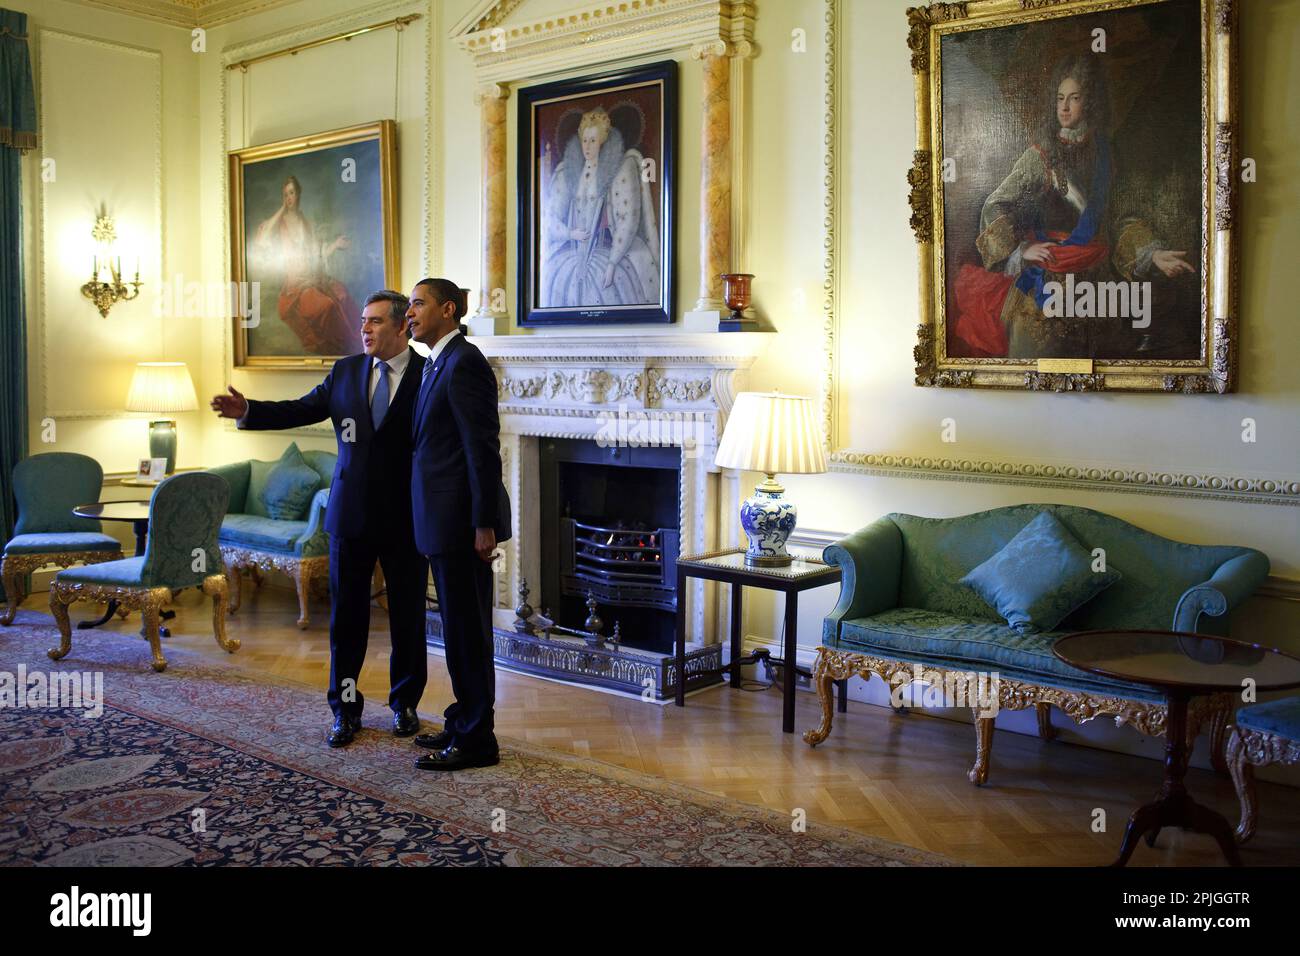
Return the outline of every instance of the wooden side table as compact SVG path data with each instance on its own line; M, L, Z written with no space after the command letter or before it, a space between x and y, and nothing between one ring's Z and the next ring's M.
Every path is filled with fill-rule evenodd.
M731 588L731 662L719 670L729 672L731 687L740 687L742 664L754 662L741 657L743 588L748 586L783 592L785 596L783 667L783 732L794 733L798 595L802 591L840 582L841 569L814 559L795 559L790 566L775 568L751 567L745 564L743 549L736 548L711 553L680 557L677 562L676 666L677 670L676 705L685 707L686 581L691 577L728 583ZM841 686L841 710L845 700Z

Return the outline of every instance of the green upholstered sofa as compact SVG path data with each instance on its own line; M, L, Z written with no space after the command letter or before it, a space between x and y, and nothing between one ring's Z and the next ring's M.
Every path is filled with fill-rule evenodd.
M998 674L997 707L976 710L976 761L968 776L977 785L987 781L994 720L984 710L1036 708L1041 736L1051 737L1050 710L1054 705L1078 723L1105 715L1155 737L1164 735L1166 709L1162 698L1147 687L1094 677L1057 660L1050 648L1062 634L1093 629L1153 629L1226 634L1228 612L1250 595L1269 573L1268 557L1252 548L1191 545L1172 541L1095 510L1054 504L1033 504L1002 508L961 517L933 519L893 513L825 549L824 559L842 568L841 597L825 623L813 675L823 712L821 726L804 734L805 741L814 746L825 740L831 731L833 682L877 673L892 689L913 683L919 665L926 683L942 681L945 688L965 691L964 700L975 701L979 674L990 687L990 674ZM1052 513L1088 551L1103 548L1107 565L1123 577L1072 613L1053 631L1025 635L1013 629L960 579L1002 548L1043 510ZM1208 721L1211 729L1211 751L1217 768L1227 770L1222 747L1234 696L1194 698L1188 732L1194 737Z
M303 451L302 456L310 468L320 475L321 485L309 502L305 514L295 520L271 518L262 499L270 462L243 461L210 469L226 480L231 489L230 502L218 539L230 587L230 613L237 611L242 601L242 571L249 570L256 582L260 582L260 571L277 570L288 575L295 583L300 609L297 625L305 629L310 623L308 601L311 584L328 579L329 543L324 527L326 506L337 457L333 452Z

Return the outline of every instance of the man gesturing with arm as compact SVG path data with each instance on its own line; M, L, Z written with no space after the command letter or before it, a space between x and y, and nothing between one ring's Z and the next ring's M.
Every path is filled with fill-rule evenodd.
M389 707L394 711L393 734L404 737L418 733L417 707L427 682L427 653L423 631L427 566L414 544L408 483L411 470L412 415L420 385L421 361L407 341L407 297L385 290L368 297L360 326L365 353L339 360L321 385L301 399L275 402L249 401L236 391L214 397L210 406L223 417L238 419L240 429L271 430L294 428L332 419L338 442L338 460L330 488L325 527L330 536L331 660L328 700L335 719L326 739L330 747L346 747L360 728L364 698L356 687L368 644L371 581L376 562L383 568L388 595L391 642Z

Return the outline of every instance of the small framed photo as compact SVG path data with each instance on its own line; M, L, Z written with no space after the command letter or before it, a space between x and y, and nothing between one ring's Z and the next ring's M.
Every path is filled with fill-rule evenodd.
M160 483L166 476L166 458L139 459L136 480Z

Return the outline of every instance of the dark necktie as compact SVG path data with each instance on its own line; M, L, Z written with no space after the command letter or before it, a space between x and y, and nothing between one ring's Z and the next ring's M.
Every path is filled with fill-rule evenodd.
M389 367L385 361L378 361L376 366L380 374L379 380L373 397L371 406L373 427L377 430L384 419L390 403Z

